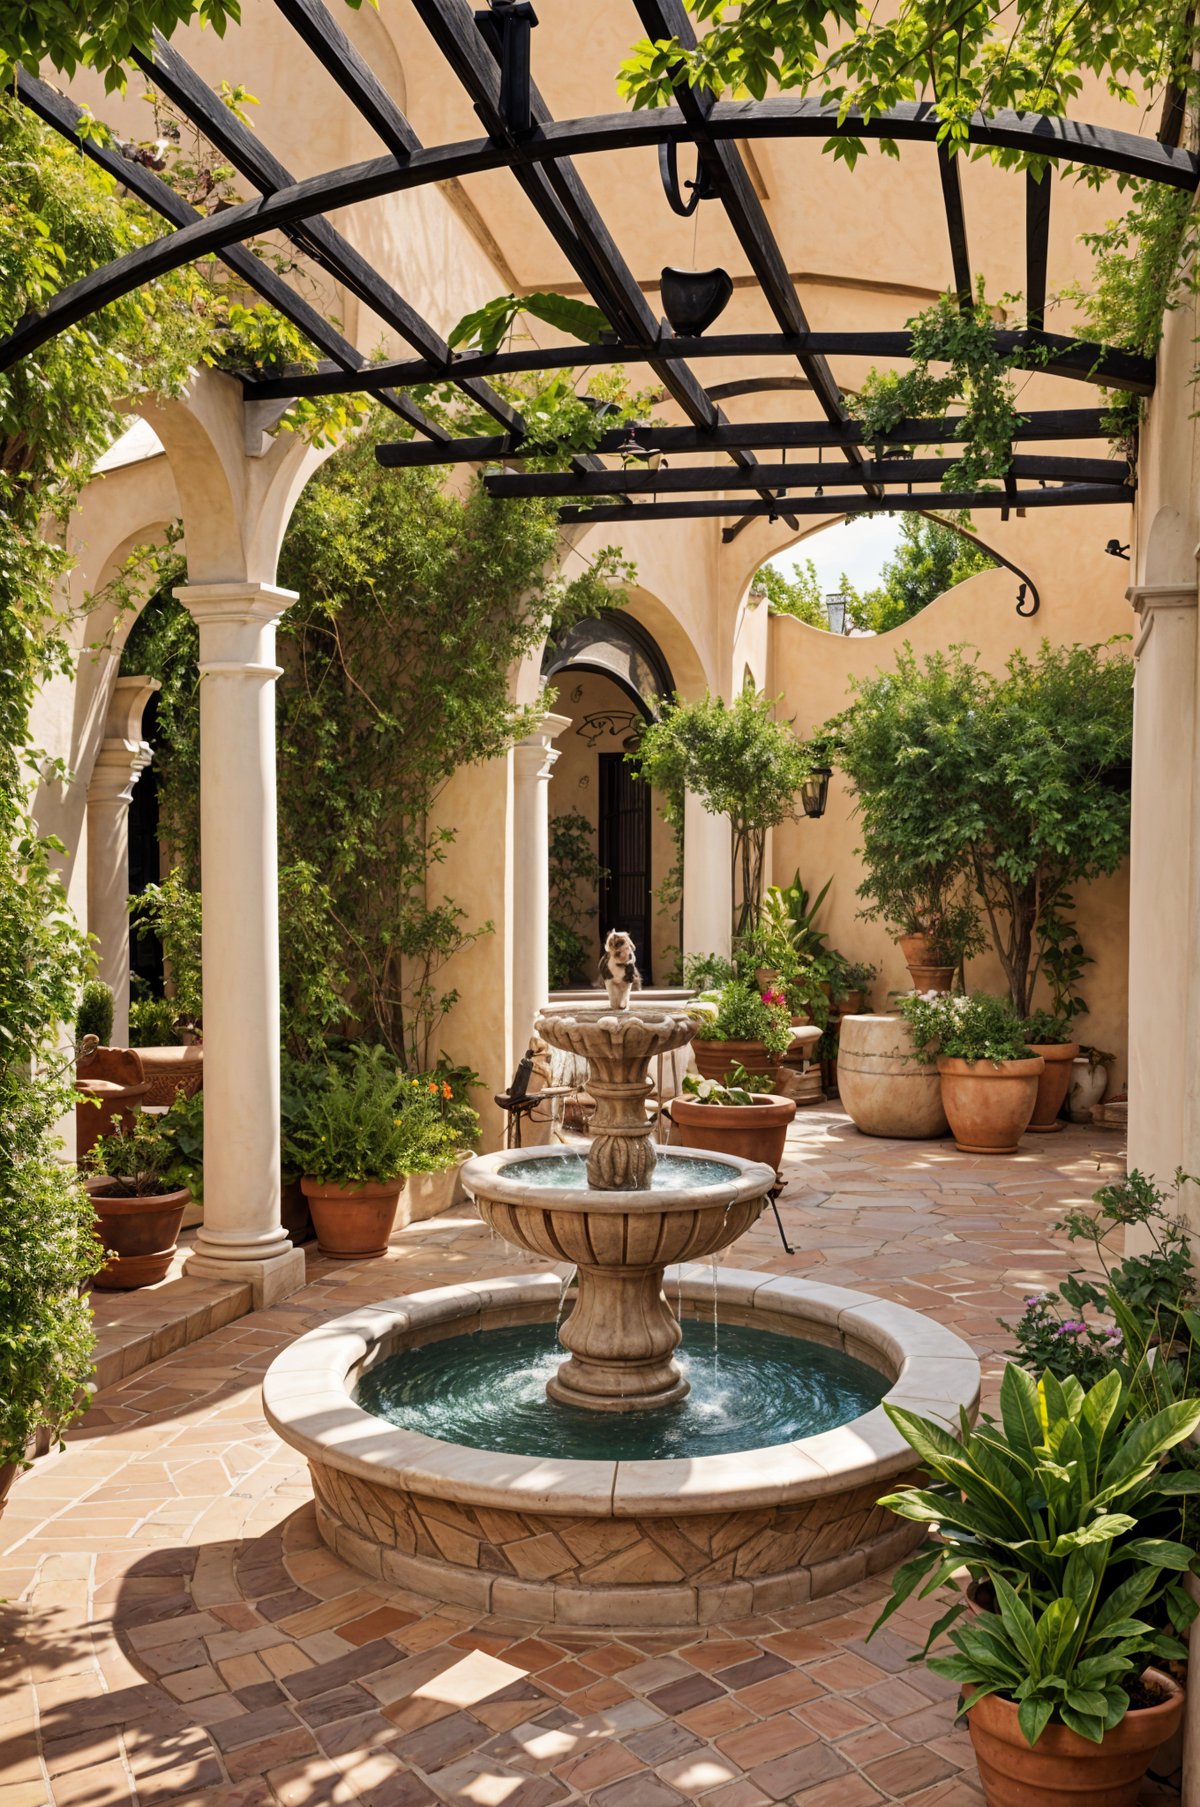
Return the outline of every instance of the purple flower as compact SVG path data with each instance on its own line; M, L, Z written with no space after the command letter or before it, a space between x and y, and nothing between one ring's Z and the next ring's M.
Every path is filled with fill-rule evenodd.
M1027 1308L1041 1303L1043 1298L1043 1294L1035 1294L1025 1297L1024 1303Z
M1073 1321L1069 1320L1060 1325L1055 1332L1056 1337L1077 1336L1086 1331L1087 1327L1086 1323L1082 1321Z

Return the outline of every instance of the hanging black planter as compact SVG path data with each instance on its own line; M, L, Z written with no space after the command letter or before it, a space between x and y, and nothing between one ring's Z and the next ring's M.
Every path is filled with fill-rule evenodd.
M690 271L666 266L661 272L661 297L663 310L675 333L681 336L699 335L718 318L728 303L733 291L733 281L722 267L705 271Z

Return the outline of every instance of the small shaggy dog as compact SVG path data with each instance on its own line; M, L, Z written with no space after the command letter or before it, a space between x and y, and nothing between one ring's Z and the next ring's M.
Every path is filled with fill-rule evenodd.
M626 1003L630 989L641 989L641 980L636 963L636 950L632 938L623 932L612 930L607 936L600 962L599 973L608 991L610 1002L618 1009Z

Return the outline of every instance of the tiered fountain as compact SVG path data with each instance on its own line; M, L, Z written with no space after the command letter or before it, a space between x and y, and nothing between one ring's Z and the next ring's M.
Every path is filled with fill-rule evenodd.
M967 1344L910 1310L859 1293L762 1271L717 1273L716 1257L757 1221L777 1176L765 1165L678 1147L658 1152L645 1108L650 1062L691 1039L688 1018L620 1009L593 1021L544 1014L536 1023L543 1040L587 1059L596 1110L587 1156L560 1146L506 1151L469 1160L462 1177L484 1220L502 1238L558 1267L405 1296L310 1331L276 1359L263 1384L267 1415L280 1434L309 1458L323 1539L349 1562L403 1588L491 1613L586 1626L694 1624L784 1608L894 1562L921 1533L875 1504L913 1462L880 1402L905 1405L956 1426L959 1405L975 1410L980 1368Z

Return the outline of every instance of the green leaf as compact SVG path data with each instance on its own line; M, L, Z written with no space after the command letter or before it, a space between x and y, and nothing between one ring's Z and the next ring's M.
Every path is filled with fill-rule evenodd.
M1018 1711L1018 1724L1024 1738L1030 1746L1036 1745L1053 1713L1053 1703L1043 1696L1033 1696L1021 1702Z
M1000 1406L1005 1433L1018 1455L1033 1461L1043 1442L1043 1428L1038 1407L1038 1392L1036 1382L1027 1371L1013 1362L1006 1366L1000 1389Z
M522 298L519 305L522 311L585 343L596 341L602 333L610 330L610 322L600 309L588 303L550 291L536 291Z
M1191 1569L1196 1559L1196 1552L1180 1542L1158 1538L1145 1538L1135 1540L1122 1547L1121 1558L1149 1565L1153 1568L1186 1571Z

